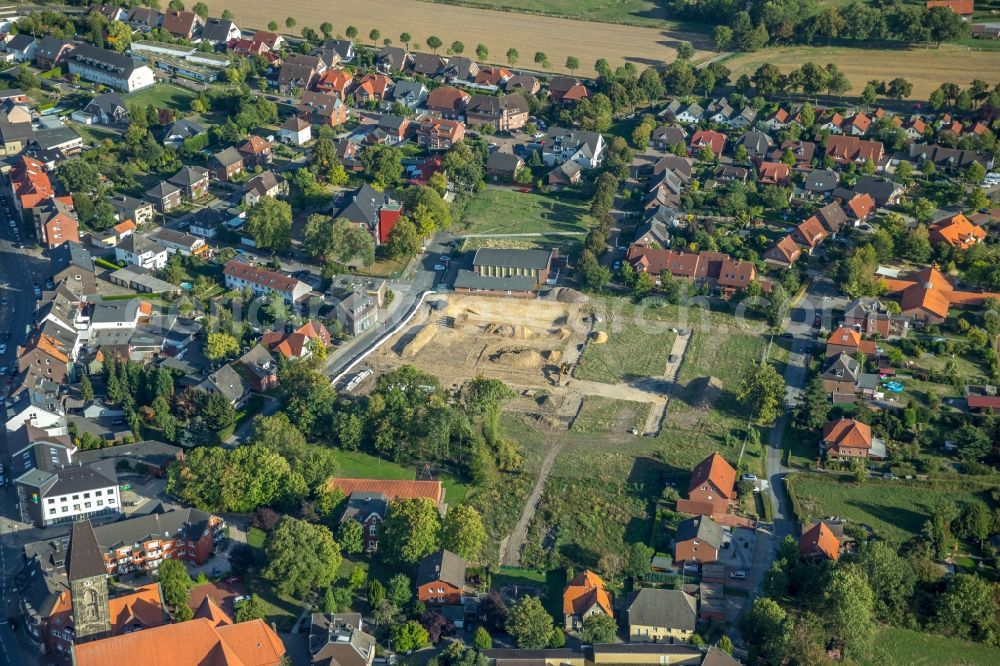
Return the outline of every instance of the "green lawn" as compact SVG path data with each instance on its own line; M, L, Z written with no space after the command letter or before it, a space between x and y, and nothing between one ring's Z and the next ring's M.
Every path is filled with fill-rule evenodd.
M615 384L639 376L654 377L663 375L676 334L671 331L668 323L635 317L636 308L626 308L596 325L594 329L608 333L608 342L600 344L589 341L573 375L579 379Z
M270 582L258 576L248 577L246 582L249 589L260 597L267 607L266 614L267 620L276 624L279 631L290 631L302 609L302 603L298 600L280 595L275 590ZM262 551L266 535L263 531L255 527L251 527L247 533L247 544L255 550L255 557L259 567L265 562L265 557Z
M612 433L622 436L634 429L642 434L645 422L651 408L650 403L611 399L596 396L586 396L578 413L572 424L572 430L584 433Z
M247 544L254 548L263 548L266 535L264 531L256 527L250 527L247 533Z
M466 204L460 223L464 233L488 235L492 238L501 237L506 241L525 242L537 245L565 244L569 241L581 243L589 229L591 220L586 205L576 197L564 195L544 195L489 188L476 195ZM537 234L532 236L505 237L511 234Z
M91 125L87 125L71 122L68 124L76 131L77 131L88 145L94 146L99 144L106 140L117 142L121 140L121 134L110 130Z
M871 479L860 485L825 475L812 475L791 476L788 486L798 517L803 520L826 516L842 516L854 522L870 526L876 534L892 542L901 543L918 534L937 503L944 500L950 500L960 507L974 500L977 495L989 505L988 493L971 491L967 483L961 486L940 483L894 480Z
M1000 648L991 647L956 639L894 627L881 627L878 632L875 651L871 659L862 662L863 666L991 666L1000 663Z
M160 83L145 89L126 95L125 99L128 104L150 105L151 104L158 108L168 108L181 111L189 111L190 101L197 96L193 91L176 85L167 83Z
M404 467L396 463L358 451L351 452L345 451L338 451L335 456L339 466L341 476L348 478L374 478L392 480L413 480L416 475L416 467ZM443 474L440 479L446 492L445 501L450 505L460 504L464 500L469 490L468 485L449 475Z

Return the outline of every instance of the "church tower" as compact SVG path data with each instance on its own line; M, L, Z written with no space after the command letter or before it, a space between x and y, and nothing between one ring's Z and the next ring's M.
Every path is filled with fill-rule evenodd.
M89 519L73 523L68 555L67 572L69 581L76 643L81 643L109 636L111 627L108 600L108 577L104 559Z

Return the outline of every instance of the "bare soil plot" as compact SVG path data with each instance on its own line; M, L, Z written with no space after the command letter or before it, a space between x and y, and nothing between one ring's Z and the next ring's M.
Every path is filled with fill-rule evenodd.
M534 68L532 60L535 53L542 50L547 56L554 71L563 72L567 56L576 56L581 64L580 74L593 75L593 64L599 58L606 58L613 68L630 61L638 65L661 65L674 60L679 41L689 41L700 51L695 58L704 58L712 48L710 35L524 14L402 0L385 0L375 3L358 0L296 0L277 7L264 0L247 0L234 6L225 0L206 0L211 15L217 16L227 7L233 12L238 26L250 28L265 28L271 20L277 21L283 30L297 36L302 27L308 26L318 30L322 22L332 22L335 33L343 34L349 24L358 27L360 42L366 42L368 33L375 28L396 44L402 31L410 33L423 50L428 36L435 35L447 46L456 40L464 42L466 53L471 53L480 42L489 48L491 62L505 63L505 54L511 47L520 53L519 65ZM292 16L298 21L294 29L285 30L284 16Z
M785 73L808 61L820 64L835 63L844 73L853 86L848 94L858 95L870 79L888 80L901 76L913 84L913 99L927 99L931 92L942 83L949 82L965 87L975 78L985 78L991 85L996 82L1000 56L995 52L968 50L964 47L944 44L940 48L888 49L833 47L794 47L772 48L753 53L739 55L724 62L732 71L733 79L744 73L751 74L763 63L774 64Z

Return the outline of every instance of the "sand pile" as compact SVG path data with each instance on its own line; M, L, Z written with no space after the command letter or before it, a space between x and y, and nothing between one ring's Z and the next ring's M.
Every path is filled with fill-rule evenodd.
M588 297L582 293L573 289L564 287L553 289L552 291L556 301L564 303L580 303L588 301Z
M562 352L558 350L549 350L542 353L542 356L550 363L557 363L561 360L562 356Z
M532 330L522 325L517 325L497 323L490 323L484 328L484 332L491 335L515 339L532 339L537 337L537 334Z
M689 394L691 397L691 405L699 409L706 410L711 409L717 401L721 398L724 388L721 380L714 377L704 377L693 380L689 385Z
M405 345L400 354L401 358L412 358L422 350L435 336L437 329L436 325L432 324L425 324L421 330L416 333L411 341Z
M566 327L561 327L559 328L550 330L548 333L552 336L561 341L566 340L571 336L571 330Z
M533 369L540 368L546 364L544 357L538 352L534 350L522 348L499 350L497 353L490 357L491 361L500 365L516 369Z
M592 342L596 344L605 344L608 340L608 336L606 332L602 331L599 331L592 333L590 337Z

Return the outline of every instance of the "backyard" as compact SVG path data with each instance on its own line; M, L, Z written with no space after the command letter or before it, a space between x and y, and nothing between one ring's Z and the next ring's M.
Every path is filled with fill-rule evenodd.
M959 508L979 497L988 502L987 488L983 487L979 492L972 490L968 481L963 484L944 482L889 480L869 480L862 484L837 479L826 475L807 474L790 476L787 485L799 520L830 516L844 517L853 522L871 527L877 535L898 545L919 534L925 522L930 519L933 508L940 502L947 500L954 502Z
M957 639L905 629L892 627L881 627L878 632L875 642L876 646L872 658L862 662L863 666L992 666L1000 662L1000 648L986 646Z

